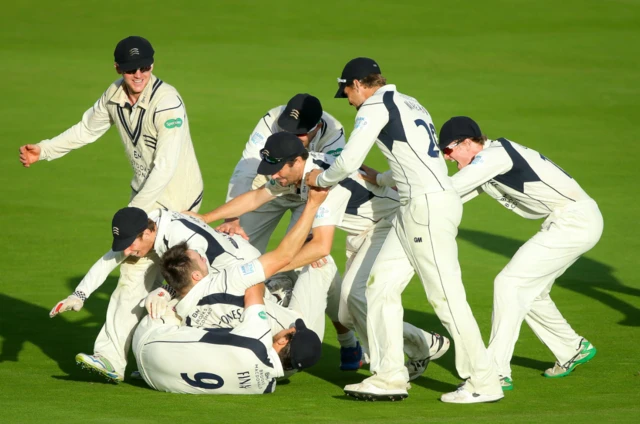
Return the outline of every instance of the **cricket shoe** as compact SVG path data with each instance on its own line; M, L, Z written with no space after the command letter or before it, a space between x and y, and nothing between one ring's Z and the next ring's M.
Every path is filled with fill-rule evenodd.
M359 370L363 363L363 351L361 346L359 342L357 342L355 347L341 347L340 350L341 361L340 366L340 370L347 371L355 371Z
M570 360L564 364L556 362L553 368L547 369L544 373L544 377L551 378L557 378L569 375L577 366L588 362L596 355L597 351L595 347L590 342L583 338L582 337L580 344L580 351Z
M134 380L144 380L139 370L134 370L136 371L132 371L130 375L130 378Z
M443 394L441 397L441 401L447 403L466 404L479 403L496 402L503 398L505 394L501 393L495 395L481 394L477 393L473 393L467 390L464 385L453 392Z
M409 359L405 364L408 370L409 376L409 381L413 381L419 377L425 372L430 361L438 359L444 355L448 350L450 346L450 342L449 339L436 333L430 332L424 332L425 336L431 339L429 353L429 357L415 360Z
M369 401L375 401L379 400L386 401L391 401L402 400L408 397L408 393L406 389L383 389L365 380L360 383L347 385L343 388L346 395L362 400Z
M124 380L123 376L115 371L115 370L111 363L105 358L100 356L88 355L80 352L76 357L76 363L86 370L97 373L105 377L110 382L116 383L121 382Z
M500 383L503 391L512 391L514 387L513 386L513 382L511 378L509 377L500 377Z

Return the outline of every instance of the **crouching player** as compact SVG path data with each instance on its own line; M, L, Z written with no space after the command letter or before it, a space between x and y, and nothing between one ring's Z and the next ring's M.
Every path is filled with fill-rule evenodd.
M282 377L287 370L300 370L314 365L321 357L321 341L315 333L307 328L301 319L296 320L294 327L283 330L272 338L264 303L264 284L260 283L246 290L244 300L244 310L240 324L234 329L219 328L215 329L205 329L182 326L172 309L159 319L153 319L148 314L136 330L133 342L133 349L141 375L150 387L160 391L195 394L256 394L271 393L275 390L276 378Z

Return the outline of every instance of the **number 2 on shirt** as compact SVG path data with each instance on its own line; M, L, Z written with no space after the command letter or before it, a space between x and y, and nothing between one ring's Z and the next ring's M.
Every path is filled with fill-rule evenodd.
M421 126L425 128L429 136L430 142L429 144L428 155L433 158L437 158L440 152L436 146L436 135L435 128L433 124L427 124L423 119L418 119L414 121L417 127Z

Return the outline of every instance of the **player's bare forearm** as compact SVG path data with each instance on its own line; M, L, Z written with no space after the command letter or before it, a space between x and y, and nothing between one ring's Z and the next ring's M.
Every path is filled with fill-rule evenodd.
M289 264L282 268L277 272L284 272L296 269L313 263L327 256L331 252L325 249L323 245L315 240L305 243Z
M247 308L250 306L257 304L264 304L265 287L264 283L259 283L245 290L244 301L244 307Z
M252 190L241 195L213 210L204 214L203 216L205 223L210 223L221 219L236 218L247 212L253 211L273 198L265 189L258 189L256 190Z
M266 253L260 257L260 261L263 266L265 277L269 277L291 262L302 246L307 237L319 206L326 197L328 190L323 190L311 189L309 195L309 199L298 221L285 236L279 245L274 251Z

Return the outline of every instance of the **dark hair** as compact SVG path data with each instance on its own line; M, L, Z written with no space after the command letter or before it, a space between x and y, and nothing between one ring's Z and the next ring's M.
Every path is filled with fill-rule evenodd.
M304 152L298 155L291 159L287 160L286 164L290 166L291 167L297 159L299 157L300 157L305 161L309 158L309 154L308 150L305 150Z
M136 238L142 238L144 231L148 230L152 231L152 232L156 230L156 225L154 220L147 218L147 228L146 228L137 235Z
M387 84L386 78L380 74L376 73L372 73L363 78L359 80L362 85L367 88L376 87L381 87ZM346 84L348 85L346 86L353 87L354 81L355 80L352 80Z
M288 333L283 336L287 338L288 342L278 353L279 358L282 364L283 370L290 370L294 369L292 364L291 357L291 341L293 337L293 333Z
M185 288L191 286L191 273L198 268L187 254L188 246L186 242L182 242L167 250L161 259L161 272L168 285L181 295Z

